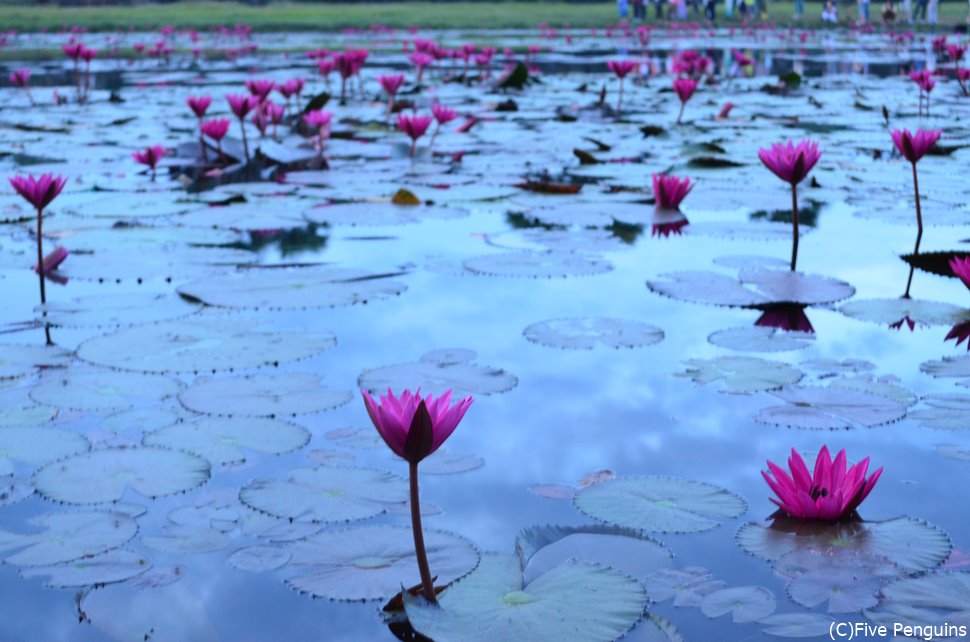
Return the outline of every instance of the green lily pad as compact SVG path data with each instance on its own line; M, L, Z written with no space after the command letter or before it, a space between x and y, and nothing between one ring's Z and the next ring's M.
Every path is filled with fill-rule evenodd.
M471 642L501 640L570 640L574 642L609 642L620 637L640 620L647 600L643 588L634 580L602 566L569 560L561 564L525 585L516 557L485 554L476 571L442 592L436 605L404 593L405 608L409 620L415 630L439 642Z
M578 509L589 516L610 524L649 531L677 533L698 532L716 528L720 523L714 518L734 518L745 512L747 505L741 498L719 487L704 483L683 479L655 476L626 476L587 486L577 494L574 501Z
M866 615L878 624L883 624L890 627L897 623L911 626L938 627L944 623L952 627L942 634L934 633L934 639L958 639L966 637L961 631L970 628L970 572L938 572L918 577L901 579L882 588L882 599L878 607L866 611Z
M746 623L760 620L772 614L776 609L776 600L772 592L760 586L743 586L722 589L706 595L700 605L701 611L708 617L715 618L731 612L734 623Z
M5 344L0 347L0 379L4 379L22 377L33 373L42 368L62 367L69 364L72 356L71 352L56 346L22 345L15 345Z

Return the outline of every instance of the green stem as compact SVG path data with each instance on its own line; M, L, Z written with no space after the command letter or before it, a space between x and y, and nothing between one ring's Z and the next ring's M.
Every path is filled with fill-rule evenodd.
M797 184L792 184L792 210L793 232L793 241L791 263L791 272L796 270L797 257L799 240L799 225L797 199Z
M38 269L40 289L41 306L46 306L45 276L45 270L42 243L42 210L38 208L37 215L37 243ZM44 326L47 346L53 344L50 334L50 328L46 320L47 313L46 309L42 312L45 319Z
M410 492L410 501L412 528L416 555L422 584L422 595L432 603L436 602L435 592L426 553L421 522L420 506L418 486L418 462L409 462Z
M923 231L917 173L915 161L912 165L914 185L918 231L914 251L914 257L918 255ZM910 290L914 273L915 266L911 264L911 269L909 274L905 292L903 298L910 298Z

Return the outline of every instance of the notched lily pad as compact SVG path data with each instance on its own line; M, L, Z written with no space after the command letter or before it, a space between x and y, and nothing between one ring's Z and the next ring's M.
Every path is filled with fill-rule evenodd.
M323 385L319 376L308 373L293 373L259 374L237 377L215 378L199 380L179 394L179 399L185 407L196 412L226 416L246 416L259 417L292 416L315 413L339 407L351 401L353 394L349 391L330 390Z
M442 394L449 389L453 390L453 398L459 398L469 395L497 394L513 389L519 383L516 377L499 368L478 365L472 362L476 355L472 350L440 350L427 353L417 362L390 365L364 371L358 379L358 385L374 394L383 394L389 388L396 392L406 389L416 390L419 386L424 393Z
M839 386L793 386L771 394L788 403L784 406L776 406L763 409L754 419L759 422L783 426L813 429L849 429L857 426L872 427L898 421L906 415L907 409L905 405L889 398Z
M477 274L496 276L526 278L564 278L572 276L586 276L606 273L614 268L607 260L590 255L562 252L508 252L506 253L484 255L467 259L462 263L466 269Z
M730 613L734 623L742 623L758 621L772 614L776 608L776 600L773 593L764 587L756 586L741 586L722 589L706 595L700 605L700 609L707 617L714 618Z
M692 359L685 361L687 368L685 372L677 373L677 376L688 377L698 384L707 384L716 381L720 381L720 391L737 394L748 394L779 389L787 385L796 383L803 377L800 371L785 363L750 357L726 356L708 360Z
M737 279L718 273L706 271L684 271L661 275L664 281L647 281L648 288L655 292L671 298L698 303L734 307L757 307L777 303L789 303L805 305L815 305L832 303L852 296L856 290L847 283L828 277L784 270L747 269L741 271Z
M246 451L273 454L280 454L299 449L308 443L311 434L304 427L274 419L257 417L205 417L189 422L181 422L146 434L142 442L149 446L158 446L186 451L203 457L215 465L226 465L244 462L247 458Z
M601 344L614 349L648 346L660 342L664 336L663 330L641 321L600 317L582 317L547 320L529 326L522 332L528 340L545 346L563 349L592 349Z

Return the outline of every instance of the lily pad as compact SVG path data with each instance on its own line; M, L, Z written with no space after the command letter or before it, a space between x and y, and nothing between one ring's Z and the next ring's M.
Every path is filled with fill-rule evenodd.
M708 617L714 618L731 613L734 623L746 623L760 620L772 614L776 608L776 601L773 593L767 589L759 586L741 586L722 589L706 595L700 605L701 611Z
M778 328L770 327L752 326L750 327L732 328L718 331L708 336L708 342L714 345L737 351L750 352L779 352L805 349L813 345L815 338L814 333L795 331L784 331Z
M258 374L238 377L218 378L199 380L179 394L179 399L185 407L196 412L226 416L272 417L289 415L293 416L314 413L332 409L350 402L353 397L351 391L332 391L323 385L319 376L308 373L291 372L270 375Z
M71 431L48 428L24 427L12 427L8 428L0 428L0 475L11 475L14 471L11 460L24 462L36 466L88 450L89 442L81 435Z
M924 396L923 401L929 408L914 411L909 414L910 418L919 421L921 426L935 429L959 431L970 429L970 395L958 393L945 393Z
M771 394L788 403L784 406L776 406L763 409L755 418L759 422L783 426L813 429L848 429L856 426L871 427L898 421L906 415L906 406L889 398L838 386L793 386Z
M779 637L794 638L815 638L828 635L833 621L831 617L816 613L786 613L772 615L759 621L766 627L763 631L767 634Z
M243 487L240 492L240 500L249 507L276 517L313 522L342 522L365 519L378 515L386 511L389 504L405 501L408 497L406 486L403 479L384 471L366 468L327 466L320 466L312 469L303 468L291 470L287 481L258 479Z
M188 453L148 447L104 449L73 456L47 465L36 473L34 482L38 492L47 499L67 503L87 504L121 500L128 487L147 497L153 498L187 491L206 482L210 474L210 463L204 459Z
M564 278L572 276L586 276L606 273L614 268L607 260L590 255L562 252L506 252L508 253L484 255L467 259L463 263L464 267L474 273L495 276L526 278Z
M47 514L30 520L31 525L45 530L39 533L19 534L0 530L0 549L22 549L7 557L4 562L18 566L39 566L52 565L97 555L122 546L134 537L138 529L135 520L120 513L92 511Z
M258 545L239 549L232 553L227 560L230 565L239 570L256 573L274 570L285 566L290 560L292 556L291 552L278 546Z
M610 524L649 531L677 533L698 532L713 529L720 524L715 518L734 518L745 512L747 505L741 498L719 487L704 483L683 479L655 476L626 476L584 487L576 496L574 501L577 508L589 516Z
M675 607L698 607L703 601L704 597L725 587L724 582L716 580L710 571L701 567L689 567L681 569L667 569L654 572L643 580L649 599L653 602L661 602L672 599Z
M303 571L308 567L312 572L291 577L286 580L287 585L301 592L334 600L373 600L390 598L400 591L402 585L411 586L420 582L410 526L369 526L321 532L304 540L292 543L287 549L292 555L290 567ZM429 566L437 578L437 585L445 585L467 574L479 564L479 553L471 542L461 536L442 531L427 529L425 533L425 543Z
M373 274L365 271L329 266L313 266L298 268L251 268L209 278L180 286L177 291L183 296L214 306L237 308L297 309L331 307L361 303L398 295L407 288L404 284L389 279L387 275Z
M901 579L882 588L882 599L878 608L867 610L865 614L875 622L891 627L897 622L912 626L937 627L944 623L950 626L942 635L934 633L934 639L957 639L965 637L959 629L970 627L970 572L938 572L919 577Z
M139 404L156 402L179 393L180 385L176 380L163 376L139 373L125 373L87 368L75 368L64 371L52 371L45 374L38 385L29 391L31 398L40 403L60 408L101 411L126 409Z
M485 555L476 571L447 589L439 597L439 605L430 604L420 598L404 593L406 614L415 630L439 642L554 639L578 642L607 642L619 638L641 619L646 600L643 588L634 580L602 566L568 560L525 585L516 558L496 555Z
M455 452L445 448L441 448L421 462L421 474L448 475L469 472L481 468L486 461L482 458L475 455Z
M124 294L91 295L66 301L48 301L47 306L38 306L35 310L38 314L47 313L45 318L52 326L71 327L120 327L169 320L194 314L201 309L201 305L189 302L175 295L137 292L128 292Z
M763 269L747 269L741 271L737 279L719 273L704 271L689 271L669 273L661 276L667 281L648 281L646 286L653 291L675 299L705 304L738 307L756 307L774 303L788 303L806 305L828 304L851 297L856 290L846 283L829 277L785 270Z
M686 371L677 375L691 378L695 383L706 384L717 381L721 382L720 390L727 393L748 394L778 389L797 382L803 377L800 371L785 363L750 357L726 356L708 360L692 359L685 361L687 367Z
M552 319L528 326L522 333L528 340L545 346L564 349L592 349L600 344L615 349L647 346L660 342L664 336L663 331L656 327L639 321L601 317Z
M158 446L181 450L200 455L215 465L225 465L244 462L247 458L246 451L274 454L281 454L301 448L308 443L311 434L304 427L274 419L255 417L226 418L218 417L206 417L194 421L178 423L146 434L142 443L148 446Z
M33 373L40 369L67 366L71 360L72 354L65 349L55 346L17 345L5 344L0 347L0 379L4 379L22 377Z
M925 362L920 365L920 370L936 378L957 378L970 377L970 356L960 356L958 357L945 357L941 360L931 361Z
M126 549L115 549L102 554L83 558L63 564L29 567L21 570L21 575L26 578L35 577L47 577L45 584L50 587L72 587L93 586L125 581L151 569L151 562L143 556Z
M931 326L941 325L950 326L970 319L970 311L948 303L902 298L888 299L856 300L843 304L839 309L841 313L851 318L886 325L892 325L904 319L908 319L915 324Z
M390 365L364 371L358 379L358 386L374 394L383 393L389 388L396 392L406 389L414 390L420 387L425 394L431 393L439 395L450 389L456 398L472 395L496 394L510 390L518 384L518 379L504 370L472 363L476 353L470 350L456 349L452 350L439 350L427 353L417 362Z
M165 322L153 325L138 326L86 341L78 348L78 356L92 363L120 369L147 372L192 372L228 370L255 367L310 357L334 346L337 340L327 332L252 332L245 323L222 319L222 320Z

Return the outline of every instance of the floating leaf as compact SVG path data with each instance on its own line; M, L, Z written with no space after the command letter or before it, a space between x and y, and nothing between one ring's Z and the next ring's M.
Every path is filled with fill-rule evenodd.
M147 571L151 566L149 561L137 553L124 549L116 549L102 554L56 565L27 567L21 570L21 575L26 578L47 576L45 584L50 587L71 587L92 586L124 581Z
M788 593L792 600L801 605L812 608L824 603L828 603L828 612L833 613L851 613L875 606L879 601L876 596L883 581L877 576L857 567L841 567L836 564L815 570L810 570L796 576L789 584Z
M209 305L237 308L296 309L331 307L361 303L398 295L407 288L404 284L389 279L387 275L372 274L365 271L329 266L313 266L297 268L251 268L208 278L181 286L177 290L182 295Z
M420 387L424 393L443 394L446 390L453 389L453 396L457 398L469 395L484 395L505 392L515 387L518 382L516 377L499 368L478 365L472 362L476 355L472 350L441 350L427 353L417 362L390 365L364 371L358 379L358 386L374 394L384 394L389 387L396 392L406 389L414 390Z
M279 363L309 357L335 346L336 340L331 334L323 332L252 332L245 323L222 320L215 321L196 321L166 322L145 326L138 326L86 341L78 348L78 356L92 363L120 369L148 372L194 372L239 369Z
M292 554L282 547L261 545L259 546L251 546L239 549L232 553L227 560L230 565L237 569L256 573L274 570L282 567L290 561Z
M906 406L888 398L841 387L793 386L772 394L790 405L764 408L754 419L760 422L777 425L813 429L847 429L857 426L871 427L897 421L906 415Z
M95 556L123 545L134 537L138 529L135 520L120 513L91 511L48 514L32 519L31 525L44 529L41 533L18 534L0 530L0 549L21 548L19 552L7 557L4 562L19 566L39 566L52 565Z
M575 487L556 484L537 484L529 486L528 490L534 494L548 499L565 500L570 500L574 498L578 491Z
M35 308L39 318L45 313L44 320L53 326L72 327L116 327L158 322L187 316L198 312L202 306L172 294L158 294L138 292L128 292L124 294L93 295L66 301L49 301L46 305Z
M15 503L33 495L35 489L31 484L23 480L15 479L8 477L0 478L0 506L6 506Z
M34 480L37 491L48 499L68 503L88 504L120 500L128 487L147 497L153 498L187 491L207 482L210 472L209 461L188 453L149 447L105 449L73 456L46 466L36 473Z
M721 382L720 391L738 394L747 394L778 389L801 380L802 372L785 363L750 357L740 357L728 356L706 360L692 359L685 361L688 369L677 376L688 377L698 384L705 384L717 381Z
M776 601L774 595L767 589L757 586L745 586L722 589L706 595L700 605L701 611L708 617L715 618L731 612L734 623L743 623L757 621L772 614L776 608Z
M724 588L724 583L716 580L711 572L704 568L698 567L689 567L681 569L667 569L658 571L644 578L643 583L651 602L662 602L670 599L674 600L674 606L680 607L689 606L699 606L706 595Z
M206 526L179 524L166 524L161 535L156 536L142 535L141 540L144 545L155 550L168 553L185 554L201 554L221 550L229 545L230 538L222 532Z
M422 462L421 471L424 474L447 475L468 472L481 468L485 462L483 458L475 455L454 452L446 448L440 448Z
M769 352L799 350L810 347L814 343L815 337L813 333L794 331L785 331L772 327L751 326L751 327L734 328L717 331L709 336L708 340L711 344L733 350L748 352Z
M194 421L178 423L144 435L143 444L150 446L158 446L187 451L204 457L214 465L225 465L247 461L246 450L264 453L281 454L301 448L309 441L311 433L301 426L273 419L254 417L225 418L217 417L206 417Z
M892 627L898 623L913 626L922 626L934 631L933 639L959 638L965 636L959 627L970 627L970 572L938 572L919 577L900 579L884 587L881 592L882 599L878 608L867 610L865 614L876 623ZM950 627L940 635L937 628L944 623Z
M292 470L287 481L258 479L243 487L240 493L240 500L250 507L277 517L314 522L341 522L365 519L385 512L388 504L407 501L407 490L403 479L388 472L365 468L326 466L310 469L303 468Z
M551 347L566 349L592 349L599 344L613 348L631 348L651 345L660 342L664 336L663 331L651 325L638 321L600 317L584 317L580 318L553 319L528 326L523 332L524 336L532 342Z
M831 617L816 613L786 613L782 614L775 614L759 621L768 628L762 630L767 634L779 637L794 638L814 638L828 635L833 621Z
M77 368L64 371L52 371L45 374L38 385L30 391L31 398L40 403L56 407L86 410L111 410L126 409L138 404L151 403L176 395L180 389L179 383L171 378L149 374L106 371L90 368Z
M20 461L33 465L39 465L77 453L86 451L90 447L87 439L75 432L59 429L27 427L23 428L0 428L0 475L13 474L13 467L9 460Z
M920 366L920 370L936 378L970 377L970 356L960 356L958 357L945 357L941 360L924 362Z
M970 319L970 311L948 303L904 298L895 298L891 299L853 300L842 305L838 311L851 318L890 326L906 319L916 324L931 326L938 325L951 326Z
M574 499L577 508L591 517L609 523L631 528L659 532L697 532L712 529L720 524L714 518L731 518L739 516L746 510L746 504L741 498L717 486L689 480L655 476L627 476L591 485L581 490Z
M468 216L468 212L462 209L425 204L411 205L394 204L389 202L355 202L315 207L304 211L304 216L313 223L333 225L364 226L388 226L413 224L425 219L446 220L462 218Z
M66 366L70 362L72 354L65 349L55 346L15 345L5 344L0 347L0 379L15 378L34 373L37 369Z
M439 594L439 607L405 593L405 608L409 620L415 630L439 642L461 641L466 642L501 640L570 640L574 642L607 642L619 638L641 619L646 599L643 589L636 581L605 567L568 560L525 585L516 558L496 555L485 555L476 571Z
M266 417L309 414L335 408L351 401L353 394L348 391L336 391L328 389L321 383L321 378L315 374L290 372L290 373L259 374L236 377L218 378L198 380L179 394L179 401L191 410L212 415Z
M924 396L923 401L930 408L910 412L910 418L920 421L921 426L935 429L956 431L970 429L970 395L957 393L945 393Z
M714 305L745 307L755 307L775 303L787 303L812 305L832 303L852 296L855 291L853 287L841 281L828 277L784 270L748 269L740 271L738 279L717 273L704 271L684 271L660 275L667 281L648 281L646 286L653 291L675 299Z
M571 276L583 276L601 274L611 271L613 266L606 260L592 256L561 252L508 252L508 253L484 255L464 260L463 266L474 273L497 276L528 278L563 278Z
M292 588L315 596L336 600L373 600L390 598L400 591L402 585L411 586L419 582L411 528L402 526L370 526L322 532L290 545L288 549L292 555L290 567L309 567L313 572L288 578L285 582ZM429 566L437 577L437 584L445 585L470 572L478 565L479 555L473 544L461 536L437 530L425 530L425 543Z

